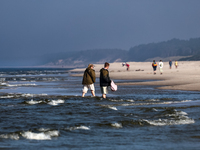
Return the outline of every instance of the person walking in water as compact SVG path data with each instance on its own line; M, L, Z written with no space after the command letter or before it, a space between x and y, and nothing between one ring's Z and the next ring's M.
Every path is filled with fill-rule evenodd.
M177 70L178 65L178 61L175 61L175 66Z
M172 61L170 59L169 64L170 70L172 66Z
M85 71L84 72L82 83L83 84L82 97L84 97L88 90L89 89L90 89L93 96L95 96L95 89L94 84L96 79L95 74L94 66L93 64L89 64Z
M163 72L163 64L162 60L160 60L159 64L160 72L161 76Z
M100 71L100 85L102 96L105 100L106 96L107 93L108 95L108 86L110 86L111 82L109 75L109 73L108 69L110 64L106 62L105 61L104 68L103 67Z
M157 64L154 59L152 64L153 70L155 75L156 74Z

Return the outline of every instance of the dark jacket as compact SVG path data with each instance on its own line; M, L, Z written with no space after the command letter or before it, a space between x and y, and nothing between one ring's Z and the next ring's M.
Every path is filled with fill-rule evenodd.
M111 81L109 75L109 71L106 69L102 68L100 71L100 86L110 86Z
M95 78L96 80L95 74L95 70L91 69L92 68L87 68L84 73L82 83L84 85L89 85L95 83Z

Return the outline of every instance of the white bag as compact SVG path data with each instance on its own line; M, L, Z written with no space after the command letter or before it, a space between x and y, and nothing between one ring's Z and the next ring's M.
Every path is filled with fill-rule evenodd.
M113 91L117 91L117 85L115 84L113 80L111 80L111 90Z

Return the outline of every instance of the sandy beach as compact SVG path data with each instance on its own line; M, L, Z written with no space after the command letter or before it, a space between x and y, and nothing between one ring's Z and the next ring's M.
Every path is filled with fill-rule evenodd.
M126 66L123 67L121 62L114 63L110 63L110 69L109 67L110 75L111 79L121 79L125 80L125 81L122 83L115 83L118 85L139 85L158 86L160 86L155 88L162 89L179 90L196 91L200 91L200 61L181 61L179 62L178 63L178 67L176 70L174 63L174 61L171 69L169 68L169 64L168 62L164 62L163 73L161 76L160 71L158 66L157 68L157 72L154 76L153 72L152 65L151 67L152 62L126 62L131 65L130 66L130 70L128 71L126 70ZM75 69L71 71L74 72L80 72L72 76L82 76L85 69L86 68L83 68L79 69ZM99 71L102 67L103 69L103 64L95 64L95 67L96 77L99 77ZM147 80L146 82L134 82L134 80ZM129 81L133 79L133 83ZM127 83L126 80L129 80Z

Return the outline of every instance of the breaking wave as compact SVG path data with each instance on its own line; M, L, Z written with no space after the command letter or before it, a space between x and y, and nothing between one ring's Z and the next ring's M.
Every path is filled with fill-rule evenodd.
M86 126L81 126L83 125L79 126L66 128L64 129L72 131L73 130L90 130L90 128Z

